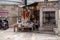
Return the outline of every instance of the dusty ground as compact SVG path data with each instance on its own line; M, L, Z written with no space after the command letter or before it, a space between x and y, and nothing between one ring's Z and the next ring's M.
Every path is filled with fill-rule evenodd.
M32 33L32 32L13 32L13 29L12 28L10 28L8 30L0 30L0 40L59 40L60 39L60 37L57 36L57 35L51 35L51 34ZM59 38L59 39L58 38Z

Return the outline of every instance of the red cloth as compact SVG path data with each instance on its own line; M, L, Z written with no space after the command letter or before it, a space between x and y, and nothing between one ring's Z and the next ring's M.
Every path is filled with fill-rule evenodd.
M26 16L26 12L24 11L23 11L23 16L24 20Z
M26 18L30 17L29 16L29 11L26 15Z

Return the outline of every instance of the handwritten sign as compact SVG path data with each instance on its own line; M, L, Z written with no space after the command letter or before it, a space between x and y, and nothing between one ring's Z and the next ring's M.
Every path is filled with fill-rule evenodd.
M6 10L0 10L0 16L3 16L8 15L8 11Z

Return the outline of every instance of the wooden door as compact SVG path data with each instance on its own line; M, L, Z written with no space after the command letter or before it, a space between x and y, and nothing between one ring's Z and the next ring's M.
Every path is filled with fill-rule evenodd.
M43 26L44 30L48 30L46 31L50 30L48 31L53 31L53 29L56 25L55 13L55 11L46 11L44 12L43 13Z

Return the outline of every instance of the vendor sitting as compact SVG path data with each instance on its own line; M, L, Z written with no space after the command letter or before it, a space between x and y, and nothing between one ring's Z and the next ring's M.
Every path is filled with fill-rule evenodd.
M21 19L17 21L18 27L21 27Z
M39 24L38 20L34 20L34 30L38 30L39 26Z

